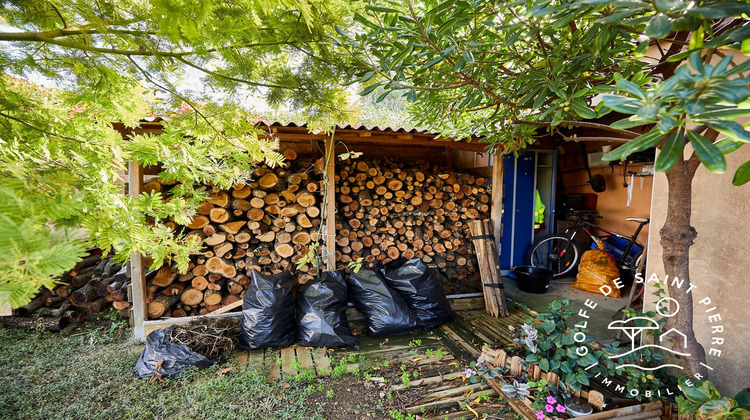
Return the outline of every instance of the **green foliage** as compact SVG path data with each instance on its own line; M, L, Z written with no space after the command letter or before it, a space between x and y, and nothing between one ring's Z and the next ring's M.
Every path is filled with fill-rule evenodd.
M567 307L571 302L567 299L553 301L541 312L535 318L527 317L526 322L521 328L514 331L516 337L514 341L526 349L525 362L532 364L536 364L544 371L557 373L563 381L567 385L574 391L588 385L591 377L600 371L599 366L586 370L590 366L596 364L603 354L600 350L590 350L581 357L578 349L582 346L593 341L592 337L586 336L582 342L575 342L574 333L568 330L568 320L574 313ZM540 325L533 326L535 320Z
M423 2L388 2L386 6L371 4L353 17L358 26L349 30L338 29L332 40L358 65L351 70L362 86L361 95L377 95L377 101L396 95L404 95L418 124L458 137L478 135L507 152L515 152L534 142L532 136L539 127L548 127L564 137L573 138L571 129L578 121L599 118L614 110L632 116L609 126L601 123L598 127L631 139L640 134L626 129L638 126L656 125L651 134L614 150L609 158L615 160L649 147L669 148L658 163L659 170L671 170L687 142L692 144L696 159L714 173L726 170L724 156L731 147L721 148L703 134L708 126L740 144L750 140L750 133L733 119L748 115L748 79L741 76L750 69L750 64L733 61L731 50L750 51L750 35L746 23L747 2L732 0L707 0L697 5L684 1L630 2L552 2L548 0L461 2L430 0ZM663 51L654 58L646 56L650 44L643 37L671 41L670 34L680 42L689 39L688 51ZM603 93L619 93L596 105L595 97ZM739 184L750 179L747 168L734 181ZM717 23L726 18L736 18L730 26ZM688 129L693 123L699 127L690 135Z
M217 373L230 365L222 364L201 371L193 370L178 378L150 383L133 375L133 367L143 347L134 342L92 342L90 332L77 332L72 335L29 332L0 328L0 362L3 366L0 376L0 412L4 419L76 418L101 419L128 417L142 419L173 418L228 419L268 418L268 412L278 419L323 418L321 409L308 402L304 384L292 383L286 389L282 381L268 381L266 372L258 364L234 369L217 377Z
M694 414L698 420L744 419L750 418L750 392L746 389L741 391L731 398L721 396L712 382L707 380L695 380L686 375L678 381L678 385L684 396L677 396L676 399L679 408L680 414Z
M512 384L508 384L504 385L501 389L504 394L507 398L511 398L522 399L531 394L530 385L526 383L519 383L518 381L514 380Z
M4 70L0 80L0 236L0 305L9 301L15 307L25 304L40 286L52 286L52 278L73 266L88 246L116 250L118 260L126 260L134 251L152 256L155 267L173 261L184 272L190 255L200 251L200 245L172 232L164 224L169 221L187 225L207 192L196 186L208 184L223 188L247 180L254 165L262 161L274 166L283 162L274 140L259 140L253 112L240 106L250 94L262 96L271 106L284 105L300 110L312 127L330 129L332 122L349 120L346 90L339 83L346 75L334 65L329 45L320 42L335 25L346 26L353 6L340 0L278 2L262 0L179 2L163 1L143 2L82 0L57 7L51 2L4 2L1 11L4 28L0 33L0 61ZM142 194L137 197L123 197L122 184L128 160L144 166L162 165L164 179L182 183L169 196ZM155 114L165 117L164 133L158 136L129 131L139 126L141 120ZM115 128L132 132L128 141ZM29 79L55 88L42 88Z

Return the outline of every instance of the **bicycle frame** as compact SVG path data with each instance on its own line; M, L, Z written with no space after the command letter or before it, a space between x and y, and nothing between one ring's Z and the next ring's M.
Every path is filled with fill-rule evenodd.
M625 266L625 263L634 245L637 245L642 248L644 247L636 241L644 224L640 224L633 236L630 237L599 226L584 220L584 216L580 216L575 225L566 229L563 235L570 239L569 245L571 243L580 229L582 229L591 239L595 243L600 240L597 236L593 234L589 228L594 228L624 240L628 241L628 244L617 262L618 266ZM560 251L559 256L563 257L568 249L568 245L566 248ZM571 235L569 232L573 231Z

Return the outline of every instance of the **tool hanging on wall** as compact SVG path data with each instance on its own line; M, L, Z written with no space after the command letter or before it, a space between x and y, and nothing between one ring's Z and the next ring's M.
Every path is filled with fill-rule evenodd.
M633 187L633 183L635 174L631 171L630 174L630 180L628 184L627 191L627 207L629 208L631 203L632 197Z

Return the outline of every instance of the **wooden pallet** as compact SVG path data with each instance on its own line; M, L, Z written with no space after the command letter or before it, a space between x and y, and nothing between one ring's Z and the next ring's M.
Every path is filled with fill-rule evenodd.
M296 376L305 372L311 372L318 376L326 376L330 374L331 370L331 361L325 349L309 348L296 345L282 349L276 348L261 349L248 351L244 350L237 351L234 356L235 363L241 366L246 366L249 364L260 364L263 368L268 370L270 379L279 379L283 375Z

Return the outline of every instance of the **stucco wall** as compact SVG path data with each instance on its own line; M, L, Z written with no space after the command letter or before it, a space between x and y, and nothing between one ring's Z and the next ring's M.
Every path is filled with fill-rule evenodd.
M750 254L750 184L738 187L732 185L731 180L738 166L750 159L750 147L746 146L727 156L728 171L721 175L711 173L703 167L698 168L693 184L692 224L699 233L690 252L690 265L691 281L697 287L693 290L694 328L698 339L708 353L711 347L721 351L720 356L707 355L707 364L715 369L710 372L710 379L716 383L722 393L732 394L750 385ZM662 173L657 173L654 179L650 239L648 274L655 273L663 280L665 275L662 260L662 251L659 245L659 231L667 218L667 187L666 176ZM724 332L712 334L711 327L723 324ZM724 338L723 344L712 344L712 337ZM706 305L698 302L707 297L711 299L711 305ZM720 320L710 321L709 315L720 314ZM714 311L707 314L705 310L716 306Z

